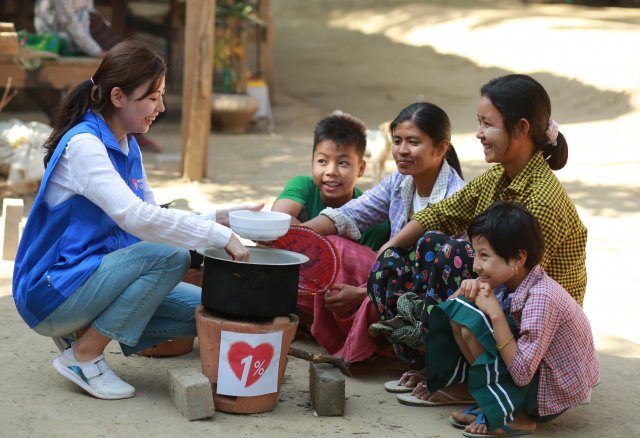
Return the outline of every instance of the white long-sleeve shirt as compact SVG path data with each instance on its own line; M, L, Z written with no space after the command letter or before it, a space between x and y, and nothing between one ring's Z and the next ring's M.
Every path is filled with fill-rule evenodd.
M73 136L67 145L51 176L45 196L46 203L53 206L60 204L74 195L82 195L101 208L119 227L142 240L173 245L189 249L212 247L225 247L229 241L232 233L230 229L211 220L203 219L200 215L183 210L162 208L156 205L153 194L148 184L146 174L143 177L144 202L135 195L120 176L109 159L105 146L96 136L86 133ZM126 136L120 144L122 151L128 154L128 144Z

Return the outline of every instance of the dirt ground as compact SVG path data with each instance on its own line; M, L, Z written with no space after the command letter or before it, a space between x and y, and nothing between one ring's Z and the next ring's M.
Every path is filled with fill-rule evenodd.
M640 387L640 334L633 300L632 272L640 238L637 230L640 225L640 56L640 8L590 8L565 5L523 5L520 1L454 0L428 1L388 0L318 1L272 0L276 37L274 60L276 70L275 133L258 130L239 136L214 134L211 138L207 181L185 184L177 174L156 169L157 155L144 154L150 178L159 201L176 200L176 207L203 211L210 207L250 201L271 203L289 177L308 172L313 125L320 117L335 109L351 112L373 127L394 117L402 107L421 98L441 105L451 117L455 143L467 181L487 168L475 136L477 91L490 78L512 72L532 73L549 90L554 115L570 145L569 165L558 172L589 231L587 259L589 280L585 303L600 354L602 382L593 392L592 404L575 408L535 432L539 437L562 436L640 436L640 411L635 397ZM307 363L291 357L277 408L272 412L250 415L215 414L213 420L187 422L171 404L166 383L167 368L199 367L198 349L182 357L162 359L135 357L124 359L117 346L111 343L106 356L116 372L138 389L133 399L112 402L93 399L56 374L50 363L57 353L52 341L30 331L15 312L10 285L12 263L2 261L0 285L0 436L23 437L229 436L345 436L349 435L445 437L461 435L445 421L452 407L420 408L403 406L381 388L384 381L397 377L406 367L395 360L372 361L356 366L346 383L347 405L345 417L315 417L309 401ZM151 137L165 145L164 158L180 152L180 126L176 110L152 128ZM13 113L8 107L0 118L42 119L42 115ZM313 342L304 341L303 348L319 350ZM367 171L361 185L368 188L371 177Z

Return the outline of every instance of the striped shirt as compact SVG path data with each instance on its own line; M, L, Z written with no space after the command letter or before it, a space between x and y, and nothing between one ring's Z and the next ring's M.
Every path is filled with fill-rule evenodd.
M458 235L464 232L475 216L481 213L498 200L517 201L529 210L539 221L545 241L545 251L541 264L544 270L568 292L582 306L586 288L586 250L587 230L581 221L573 203L568 196L564 188L552 172L541 153L536 153L512 182L506 174L504 168L501 164L496 165L472 181L453 196L417 213L413 218L419 222L424 230L437 230L450 235Z
M415 185L411 176L400 174L397 170L371 189L337 209L327 208L320 213L332 219L340 235L355 240L360 239L360 230L365 230L376 224L389 220L391 225L391 237L397 234L407 222L411 215L411 210L415 189ZM444 160L428 201L433 204L451 196L464 187L465 183L453 168Z
M599 363L595 349L590 325L584 312L559 284L552 279L537 264L511 295L510 314L519 330L516 353L508 369L516 385L525 386L530 382L539 368L538 404L539 416L557 414L573 406L589 401L592 387L598 383L600 378Z

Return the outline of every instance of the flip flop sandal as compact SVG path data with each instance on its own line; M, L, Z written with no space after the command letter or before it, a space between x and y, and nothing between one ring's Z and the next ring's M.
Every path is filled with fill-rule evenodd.
M426 377L417 370L406 371L402 376L401 379L389 381L384 383L384 387L387 392L394 393L403 393L412 392L415 387L421 382L419 380L415 386L409 386L400 384L401 380L406 377L410 378L413 377L417 377L423 379L422 381L426 380Z
M505 425L497 429L504 430L504 433L498 434L476 434L462 431L462 435L469 438L476 438L505 437L511 437L529 435L533 434L533 431L525 430L517 430Z
M477 417L482 412L478 405L473 405L475 406L470 406L465 409L464 408L463 414L468 415L473 415ZM469 424L462 423L456 420L453 416L449 416L448 419L449 423L456 428L463 429Z
M423 400L414 396L410 394L400 394L396 397L400 403L411 406L432 406L455 405L463 404L466 405L473 404L475 400L460 400L456 399L449 394L441 390L435 392L449 399L448 400L435 402L427 400Z
M394 380L388 381L384 383L384 388L387 392L394 393L407 393L412 392L413 388L402 385L399 384L400 380L398 379L399 380Z
M529 435L533 434L534 431L528 430L520 430L514 429L506 425L497 428L505 433L497 434L480 434L463 431L462 435L469 438L506 437L511 437ZM477 416L476 421L477 424L486 424L484 413L480 412Z

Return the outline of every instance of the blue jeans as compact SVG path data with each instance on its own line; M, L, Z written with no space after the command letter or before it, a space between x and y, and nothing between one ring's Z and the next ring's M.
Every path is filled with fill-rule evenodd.
M196 336L195 317L195 308L201 301L201 289L194 285L181 282L190 265L190 256L188 250L157 243L141 242L106 255L97 270L63 303L33 330L45 336L67 336L90 325L101 334L119 342L126 357L140 350L174 338Z

